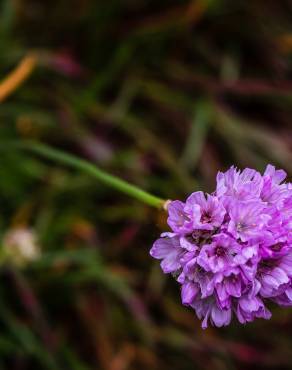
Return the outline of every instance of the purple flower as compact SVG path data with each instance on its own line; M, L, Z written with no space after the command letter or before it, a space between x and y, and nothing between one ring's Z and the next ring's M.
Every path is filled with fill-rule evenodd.
M256 171L252 169L247 168L241 172L232 166L226 173L219 172L217 176L217 182L216 195L219 197L228 196L234 199L243 200L250 200L259 197L262 187L263 181L261 174Z
M219 327L226 326L231 322L232 315L232 311L230 308L224 309L219 308L216 302L216 298L212 296L205 299L201 299L197 296L192 303L191 306L196 312L199 319L203 319L202 324L202 328L204 329L208 327L208 321L210 321L212 325Z
M278 203L285 199L288 192L286 184L279 185L286 177L285 171L281 170L276 170L274 166L268 165L263 176L263 184L260 195L261 199L265 202L270 203L274 203L272 204Z
M226 212L224 207L219 201L217 197L209 195L209 194L205 197L204 193L199 191L191 194L188 198L185 203L178 201L172 201L168 207L169 218L168 216L168 224L175 233L182 234L196 230L211 230L221 225L223 221Z
M270 298L279 295L286 290L288 283L289 285L290 280L288 276L284 270L279 266L277 266L277 261L262 261L258 269L258 279L261 286L260 293L262 297Z
M275 303L276 303L282 306L292 306L292 287L291 285L287 287L283 293L277 296L273 299Z
M161 260L161 266L164 273L171 273L181 286L182 303L194 309L204 328L210 324L219 327L228 325L234 315L240 323L250 322L257 318L269 319L272 315L265 305L270 301L282 306L292 306L292 183L283 183L287 173L268 164L263 175L252 169L240 171L233 166L226 173L218 172L216 190L212 195L201 192L194 192L183 202L177 200L171 202L168 208L168 224L172 231L164 234L154 244L150 252L153 257Z
M238 300L236 311L236 315L240 323L244 323L253 321L255 318L259 318L270 319L271 315L270 311L265 307L263 301L257 296L250 298L246 296L241 296Z
M187 232L192 230L193 219L197 219L199 216L199 206L197 206L197 209L192 209L193 213L188 215L185 211L185 203L184 203L180 201L174 201L169 204L168 209L168 213L169 215L168 220L168 224L175 233L179 234L183 234Z
M231 233L234 238L239 239L243 242L245 242L251 239L255 239L263 236L263 233L265 233L264 226L271 218L268 214L263 212L264 206L261 202L255 201L241 202L237 201L233 201L229 207L229 212L230 220L227 229L229 233Z
M220 278L216 278L217 282L215 286L218 299L220 306L225 306L227 301L229 302L232 297L239 298L242 294L243 289L246 285L247 282L245 277L243 276L240 268L232 268L229 272L225 274L221 274Z
M241 253L241 247L235 239L225 234L220 234L213 236L211 244L205 244L202 248L200 253L197 259L197 263L201 266L208 271L212 271L213 273L227 271L231 268L237 265L235 257Z
M194 217L193 221L193 227L196 229L208 230L212 230L217 227L220 227L223 221L226 212L224 207L219 201L217 197L207 194L206 197L203 192L199 191L191 194L188 198L186 202L185 211L189 214L196 214L197 217Z
M151 256L158 259L162 259L161 266L163 272L168 273L175 272L181 267L180 263L180 259L183 255L183 250L180 246L178 237L164 237L166 238L161 238L156 241L150 251Z
M187 305L191 304L194 300L194 299L199 292L199 285L196 283L189 281L182 285L181 295L183 304Z

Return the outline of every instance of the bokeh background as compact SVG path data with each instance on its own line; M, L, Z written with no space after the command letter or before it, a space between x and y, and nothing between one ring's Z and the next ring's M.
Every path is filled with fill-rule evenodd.
M84 370L170 369L178 370L292 369L292 310L272 307L273 316L270 321L259 320L245 326L235 322L227 328L202 330L194 312L181 305L179 287L171 278L163 276L158 262L149 257L150 246L166 226L164 214L105 187L86 175L30 154L7 148L9 140L34 139L79 156L165 199L183 199L191 192L199 189L214 190L216 172L233 164L241 168L246 166L262 170L268 162L292 172L292 1L286 0L152 0L0 0L0 131L0 145L7 144L0 156L0 228L2 252L0 278L0 369L23 370L29 369ZM25 57L36 59L20 70L20 81L7 93L3 92L3 82Z

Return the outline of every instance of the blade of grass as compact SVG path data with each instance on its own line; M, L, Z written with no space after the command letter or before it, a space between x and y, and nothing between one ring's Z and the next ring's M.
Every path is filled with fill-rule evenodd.
M36 66L37 62L37 58L35 54L30 53L23 58L19 64L0 84L0 104L19 87L30 75L33 71Z
M199 101L196 105L194 116L192 122L190 131L181 159L181 164L186 168L190 169L194 169L199 160L207 135L210 125L211 118L212 112L212 108L210 104L206 101Z

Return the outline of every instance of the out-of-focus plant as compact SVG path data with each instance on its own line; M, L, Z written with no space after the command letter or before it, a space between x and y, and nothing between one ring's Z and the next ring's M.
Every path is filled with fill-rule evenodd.
M30 263L35 261L39 259L41 251L37 240L37 236L33 230L23 227L16 227L18 228L13 228L7 231L3 238L2 243L2 263L8 262L19 267L23 267Z

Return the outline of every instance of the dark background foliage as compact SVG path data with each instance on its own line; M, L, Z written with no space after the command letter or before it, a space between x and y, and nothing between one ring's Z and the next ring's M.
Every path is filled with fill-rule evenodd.
M163 198L183 199L191 192L199 189L214 190L216 172L233 164L262 170L268 162L292 172L292 140L290 123L292 114L292 1L232 0L95 0L0 0L0 77L6 77L27 53L33 51L38 54L38 63L30 78L0 104L0 144L9 140L36 139L88 159L99 166ZM273 317L267 322L259 320L244 327L235 322L226 328L202 330L193 312L180 304L179 286L170 278L163 275L157 262L149 257L149 247L165 227L165 215L105 187L86 175L11 148L0 155L0 231L2 236L10 229L17 226L33 228L38 236L42 251L41 258L22 269L4 264L0 271L0 369L104 369L108 370L141 369L211 369L215 370L250 369L292 369L292 310L272 307Z

